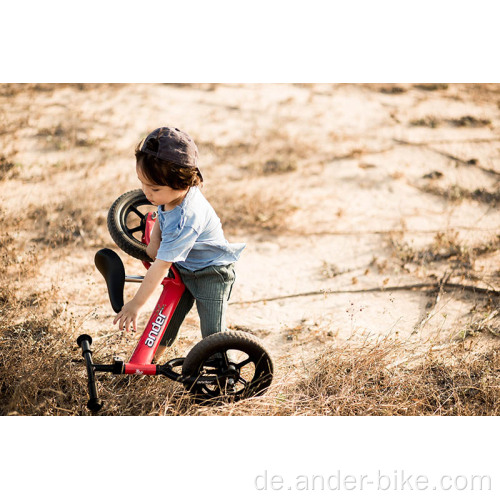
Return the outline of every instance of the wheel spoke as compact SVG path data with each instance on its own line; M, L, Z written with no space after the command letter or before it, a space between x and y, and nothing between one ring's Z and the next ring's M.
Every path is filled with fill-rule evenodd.
M212 376L217 378L219 375L218 370L215 368L207 369L206 367L204 371L204 376Z
M238 379L236 383L240 382L241 383L245 386L243 387L247 387L248 383L241 375L238 378Z
M131 205L130 210L133 212L139 217L142 219L144 218L145 214L144 214L137 209L136 207L132 206Z
M140 231L142 231L142 226L139 226L129 229L129 232L133 234L134 233Z
M219 360L215 359L211 359L213 360L207 360L203 363L202 368L202 369L209 370L216 372L219 367Z
M238 370L241 370L242 367L253 361L251 357L248 357L247 359L235 365Z
M227 351L224 351L220 354L222 355L222 359L224 364L223 363L223 368L227 368L229 364L228 356L227 355Z

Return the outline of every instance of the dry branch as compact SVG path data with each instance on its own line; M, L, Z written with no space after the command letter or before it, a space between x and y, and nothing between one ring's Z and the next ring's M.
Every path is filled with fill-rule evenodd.
M471 163L470 161L459 158L444 151L439 150L424 143L415 143L399 139L392 139L397 143L402 145L416 147L420 147L425 148L431 151L447 158L460 164L465 165L476 168L494 176L500 176L500 172L490 168L487 168L475 163Z
M443 290L446 284L452 275L453 271L450 272L446 272L440 280L436 288L436 292L433 297L431 304L426 307L427 310L423 313L420 319L414 327L411 334L415 334L420 332L433 315L439 302L442 295Z
M230 302L230 304L235 304L240 305L288 299L306 296L337 294L362 293L370 293L389 292L406 290L425 289L435 289L441 287L440 283L416 283L412 284L384 287L378 287L359 289L355 289L333 290L325 289L286 295L265 298L245 301L240 301ZM488 294L496 296L500 296L499 290L476 287L472 285L465 285L457 283L451 283L447 282L442 284L442 288L454 288L481 294Z

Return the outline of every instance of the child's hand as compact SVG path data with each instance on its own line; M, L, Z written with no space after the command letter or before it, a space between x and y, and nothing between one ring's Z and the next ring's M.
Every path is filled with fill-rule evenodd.
M137 331L137 317L140 311L151 296L153 292L167 274L172 263L160 260L156 260L148 270L140 287L133 299L124 305L121 310L114 319L113 324L116 324L119 320L119 328L128 332L131 325L133 330Z
M112 324L116 324L119 320L119 326L120 330L124 330L129 331L129 328L132 324L132 330L137 332L137 318L142 307L143 306L139 306L133 299L125 304L115 318Z

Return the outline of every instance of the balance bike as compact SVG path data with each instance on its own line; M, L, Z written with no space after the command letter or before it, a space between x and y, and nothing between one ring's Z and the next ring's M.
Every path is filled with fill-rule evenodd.
M177 328L168 329L169 324L177 322L176 311L180 302L186 298L187 291L174 264L162 282L163 291L128 363L115 357L112 364L97 364L93 361L91 348L92 338L85 333L76 339L86 363L89 397L87 408L96 414L103 406L96 385L96 372L108 372L117 375L163 375L181 384L199 400L215 399L235 401L264 393L271 383L273 375L273 365L270 355L257 337L247 332L228 331L212 334L195 345L184 358L175 358L162 365L151 362L162 338L167 334L166 345L170 346L175 340ZM122 194L110 208L107 221L109 233L120 249L143 262L147 270L151 264L151 258L147 255L146 250L157 214L141 190L139 189ZM123 295L125 282L141 283L144 276L127 276L121 258L113 250L105 248L98 251L95 256L95 265L105 279L112 308L117 314L124 305Z

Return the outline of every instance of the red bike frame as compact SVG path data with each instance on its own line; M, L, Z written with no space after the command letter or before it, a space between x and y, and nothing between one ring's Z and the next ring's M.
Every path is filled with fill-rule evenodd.
M157 375L157 365L151 362L168 325L179 302L185 290L185 286L182 281L180 275L175 266L172 266L173 278L165 277L162 282L163 290L159 298L155 308L143 333L136 348L133 353L129 362L124 364L124 374ZM155 213L147 213L146 226L142 240L146 245L149 244L151 232L155 222ZM148 269L151 263L143 262L144 266Z
M172 265L173 278L165 278L162 282L163 290L159 298L155 308L143 333L136 348L133 353L129 362L124 365L124 374L157 375L156 364L150 364L158 347L162 337L185 290L185 286L183 283L177 270Z

